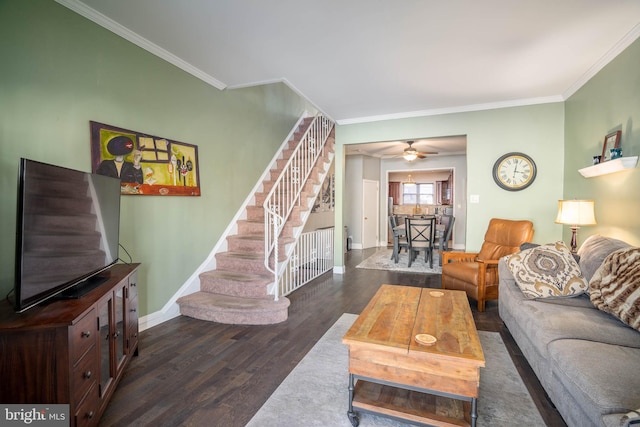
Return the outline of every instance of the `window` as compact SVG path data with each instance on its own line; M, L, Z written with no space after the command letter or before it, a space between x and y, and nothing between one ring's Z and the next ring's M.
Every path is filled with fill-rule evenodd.
M434 204L434 185L431 183L404 183L403 186L402 203L411 205L420 204Z

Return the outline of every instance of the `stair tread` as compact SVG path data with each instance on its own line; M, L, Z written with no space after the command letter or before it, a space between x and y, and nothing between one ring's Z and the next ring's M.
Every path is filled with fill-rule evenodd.
M236 251L234 252L222 252L216 255L219 256L223 256L235 258L249 259L250 260L263 259L265 254L253 252L242 252Z
M264 298L241 297L204 292L200 291L186 296L179 299L180 304L199 308L210 309L214 308L225 311L236 311L238 310L245 311L249 310L253 312L268 312L276 310L280 310L289 306L290 302L288 298L282 297L277 301L271 296Z
M253 241L264 241L264 233L256 234L258 233L250 233L248 234L241 234L230 236L228 236L228 239L235 239ZM284 243L290 243L296 240L290 236L280 236L279 240Z
M264 223L264 220L256 219L242 219L237 221L239 222L256 223Z
M202 273L201 272L201 276L218 277L239 282L249 282L253 283L257 282L266 283L273 281L273 276L262 274L247 272L242 272L227 270L212 270Z
M260 234L241 234L229 236L228 235L228 239L234 239L249 240L264 241L264 233Z

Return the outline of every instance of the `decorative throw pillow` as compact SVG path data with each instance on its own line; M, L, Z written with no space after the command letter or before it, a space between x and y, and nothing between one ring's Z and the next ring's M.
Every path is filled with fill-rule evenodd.
M533 248L540 246L541 245L529 242L526 242L520 245L520 251ZM576 253L572 253L573 258L576 262L580 263L580 256Z
M507 259L507 264L514 277L517 284L527 298L564 297L570 297L579 295L585 292L588 287L588 283L583 277L579 267L565 243L559 240L558 242L537 246L514 254Z
M600 267L594 274L589 284L591 302L599 309L615 316L628 325L640 331L640 248L633 247L616 251L607 256Z

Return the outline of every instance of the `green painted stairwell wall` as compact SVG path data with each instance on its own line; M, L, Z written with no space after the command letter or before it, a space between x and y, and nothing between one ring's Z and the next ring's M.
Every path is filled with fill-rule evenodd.
M220 91L51 0L1 1L0 6L0 189L0 292L3 296L13 287L18 158L22 157L90 172L89 120L164 137L198 146L201 188L201 197L122 196L121 242L136 262L140 262L140 312L143 316L161 309L206 258L300 116L312 106L284 84ZM119 257L129 260L121 249Z

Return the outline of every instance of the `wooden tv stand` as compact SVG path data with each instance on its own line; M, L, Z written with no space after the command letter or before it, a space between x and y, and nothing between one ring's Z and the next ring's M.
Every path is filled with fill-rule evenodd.
M23 313L16 313L7 301L0 303L0 404L68 404L70 427L96 426L127 364L138 351L138 309L137 270L140 264L117 264L101 274L109 276L105 282L79 299L57 300L34 307Z

